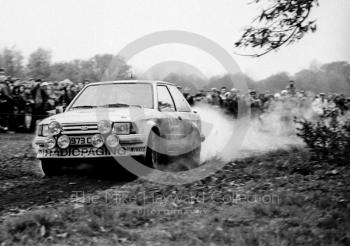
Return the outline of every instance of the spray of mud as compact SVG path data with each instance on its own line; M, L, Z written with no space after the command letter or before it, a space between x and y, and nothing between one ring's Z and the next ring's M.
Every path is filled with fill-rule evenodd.
M286 123L281 121L281 112L276 110L263 115L260 120L241 119L235 120L231 115L227 114L222 110L216 106L212 106L207 104L198 104L193 108L200 114L202 121L202 130L206 138L202 145L201 162L205 162L214 158L218 158L224 161L231 161L234 159L246 157L257 154L279 149L287 149L293 146L302 146L303 144L301 140L295 135L295 125L293 124L286 125ZM229 144L231 137L235 137L235 131L241 127L242 129L242 124L247 124L249 121L249 125L245 128L247 131L242 135L244 139L238 140L239 146L235 145L231 148L239 148L228 152L227 144Z

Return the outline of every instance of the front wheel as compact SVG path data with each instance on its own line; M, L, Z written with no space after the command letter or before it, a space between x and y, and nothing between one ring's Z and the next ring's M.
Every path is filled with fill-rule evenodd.
M152 130L152 131L149 137L146 154L145 161L146 166L147 166L154 169L160 169L165 166L167 157L165 154L159 153L160 147L160 136L157 132Z
M53 160L41 160L41 166L44 173L47 177L57 176L62 174L62 168L57 161Z

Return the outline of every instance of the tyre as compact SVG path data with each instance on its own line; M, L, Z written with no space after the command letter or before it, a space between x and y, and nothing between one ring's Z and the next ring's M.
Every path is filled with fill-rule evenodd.
M166 165L167 156L156 151L160 149L160 140L159 142L160 135L158 131L156 130L152 130L151 134L150 134L147 146L145 161L145 165L151 168L156 169L160 169Z
M62 174L62 168L56 160L41 160L41 166L44 173L47 177L57 176Z

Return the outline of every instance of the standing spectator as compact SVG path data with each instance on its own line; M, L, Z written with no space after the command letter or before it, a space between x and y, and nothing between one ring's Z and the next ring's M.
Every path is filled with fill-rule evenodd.
M232 113L234 119L237 119L238 116L239 104L238 90L235 88L234 87L231 91L229 101L228 103L229 111L230 112Z
M256 90L255 92L253 89L249 94L250 98L249 96L248 102L250 106L251 112L251 117L254 118L259 118L260 115L262 111L261 110L261 105L262 107L261 100L258 98Z
M36 122L36 121L44 118L48 116L47 112L45 111L49 110L48 104L48 100L49 98L47 93L48 83L46 82L42 82L39 78L37 81L36 79L36 84L32 92L33 97L34 101L33 120L34 126L35 128Z
M13 101L14 107L13 116L14 130L24 129L22 128L24 128L25 116L24 118L25 106L26 102L25 101L23 93L23 90L19 89L24 86L22 86L16 85L18 86L15 86L12 93L13 95Z
M261 95L262 110L263 112L267 112L271 106L272 102L273 102L274 96L268 91L266 92L264 93L266 94L261 94L262 96Z
M75 85L64 85L62 89L61 90L62 93L59 99L59 104L64 107L63 108L67 107L72 100L73 100L77 93L77 90Z
M210 93L211 99L211 103L214 105L219 105L219 93L217 89L218 88L212 88Z
M0 126L0 130L3 131L8 131L10 127L11 119L11 117L13 113L13 100L12 95L9 84L10 83L6 80L6 76L4 76L4 72L2 68L0 76Z
M72 85L68 85L67 88L68 88L67 91L67 96L68 100L67 104L69 104L74 98L77 94L77 88L73 83Z
M224 85L223 88L222 86L219 94L219 103L220 107L223 107L226 101L226 95L225 95L227 91L227 89Z
M192 106L194 105L194 99L192 95L190 94L190 90L189 88L185 88L184 92L183 94L188 103Z
M296 90L295 83L292 79L289 83L289 84L286 89L288 93L290 96L295 96L296 94Z
M204 90L200 90L199 92L194 95L194 100L197 101L203 101L201 100L205 97L205 93Z
M58 104L62 106L63 110L68 105L69 101L69 100L67 96L67 90L66 86L62 86L60 90L60 94L58 100Z
M25 101L25 129L30 131L34 131L35 129L35 125L33 120L34 104L34 100L31 89L30 85L27 85L24 90L23 97Z
M79 82L77 85L77 92L79 92L83 89L84 85L82 82Z

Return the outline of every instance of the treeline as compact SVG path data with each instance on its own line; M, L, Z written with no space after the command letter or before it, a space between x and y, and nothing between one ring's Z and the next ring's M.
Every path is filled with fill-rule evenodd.
M256 83L255 83L258 89L265 90L270 88L274 88L276 90L280 90L285 89L288 83L288 80L294 80L296 85L298 89L308 91L319 92L323 92L340 93L350 94L350 63L343 61L339 61L325 64L318 67L317 66L307 69L302 70L298 72L292 76L286 73L280 73L269 77Z
M20 51L14 48L5 48L0 51L0 68L4 68L7 76L9 76L24 79L28 78L41 79L45 81L60 81L65 79L69 79L74 82L81 82L85 80L98 81L110 79L113 80L129 78L130 76L130 66L126 64L124 60L117 56L109 54L96 55L87 60L77 59L66 62L52 62L52 58L51 51L41 48L39 48L30 54L27 63L24 65L24 57Z
M51 51L41 48L36 50L30 54L26 64L24 64L24 58L21 52L14 48L5 48L0 51L0 67L5 69L7 75L12 77L23 78L38 78L49 81L60 81L65 79L69 79L74 82L80 82L85 80L94 81L125 79L129 79L130 77L142 79L142 75L131 75L131 67L120 57L110 54L96 55L87 60L80 59L64 62L52 62ZM225 85L229 89L238 84L243 83L247 84L249 88L263 92L268 90L272 92L280 91L286 88L290 80L294 80L298 90L312 91L316 92L341 92L346 94L350 94L350 63L343 61L324 64L319 66L314 65L307 69L302 70L293 75L283 72L268 77L262 80L256 81L244 74L239 74L216 76L211 77L207 80L194 75L171 73L164 77L163 80L175 83L183 87L188 87L193 93L201 89L208 90L214 87L218 89Z
M231 75L214 76L207 80L197 77L172 73L165 77L164 80L176 83L183 87L187 87L191 89L191 91L198 89L210 90L211 88L215 88L219 89L224 86L229 89L243 83L247 85L249 89L253 89L262 92L266 91L275 92L279 92L287 87L290 81L293 79L298 90L311 91L317 93L323 92L328 93L342 93L350 95L350 63L343 61L324 64L320 66L314 66L311 68L302 70L293 75L284 72L272 75L262 80L256 81L243 73L239 73Z

